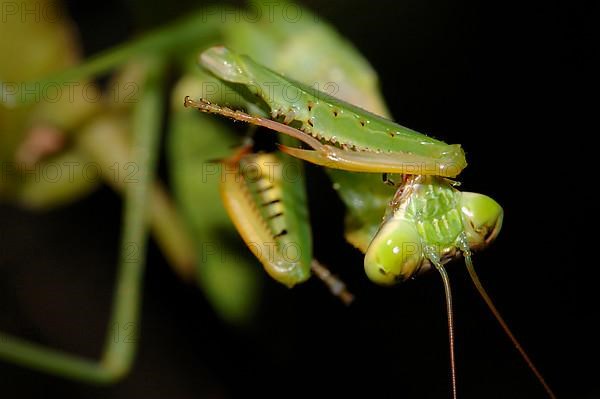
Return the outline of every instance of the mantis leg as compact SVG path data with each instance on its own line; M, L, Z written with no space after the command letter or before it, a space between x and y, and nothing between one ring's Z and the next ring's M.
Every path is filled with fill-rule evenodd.
M138 164L140 173L137 182L128 184L125 190L124 221L121 240L118 272L108 333L101 358L97 361L65 353L0 332L0 357L31 368L57 375L83 381L104 384L114 382L126 375L130 368L137 349L136 340L114 340L110 332L113 325L127 325L134 329L131 336L136 337L138 333L140 310L140 305L148 230L149 194L154 175L163 104L163 76L164 64L161 60L153 59L148 61L148 71L141 98L135 109L133 117L133 132L132 159Z
M328 287L332 295L337 297L346 305L350 305L354 300L354 295L347 290L345 283L338 278L330 272L331 271L321 264L314 258L311 264L311 269L314 274Z
M278 145L281 151L296 158L318 165L330 168L356 172L383 173L393 173L417 175L437 175L447 177L456 177L464 167L456 164L451 161L405 152L387 153L364 151L352 151L327 144L323 144L311 135L284 123L250 114L218 105L204 99L196 101L187 96L184 100L184 106L196 108L202 112L221 115L239 121L267 128L301 141L313 149L307 150L295 148L285 145ZM454 150L459 151L458 146Z

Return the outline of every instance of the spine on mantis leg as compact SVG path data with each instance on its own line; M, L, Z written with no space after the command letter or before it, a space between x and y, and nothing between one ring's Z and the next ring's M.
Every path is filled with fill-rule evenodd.
M286 152L298 157L324 166L356 171L438 175L454 178L466 165L464 153L459 144L450 145L397 124L389 120L335 98L306 85L281 75L255 62L249 57L236 54L223 47L213 47L203 52L200 57L201 64L219 78L225 81L242 85L264 101L270 109L272 118L283 117L283 124L297 123L301 131L314 137L326 144L326 154L321 156L307 155L303 150L291 149ZM349 153L354 153L350 162L342 162Z

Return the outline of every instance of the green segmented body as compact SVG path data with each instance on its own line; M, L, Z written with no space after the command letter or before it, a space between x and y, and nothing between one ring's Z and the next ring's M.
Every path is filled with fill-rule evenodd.
M281 186L273 180L273 173L263 173L263 167L267 164L271 163L262 156L257 154L253 154L245 157L240 160L240 167L243 172L240 174L245 184L252 202L256 204L256 210L267 225L274 238L279 238L287 235L287 228L283 214L283 205L281 201L282 193Z
M259 213L271 232L278 250L285 253L287 259L299 260L303 270L309 275L312 253L310 231L306 224L301 222L308 218L304 194L289 188L290 183L302 188L301 182L293 181L301 178L298 170L287 176L288 169L299 167L299 162L284 154L270 153L268 154L255 154L247 156L240 160L240 167L245 173L245 182ZM301 193L302 198L298 198Z
M227 211L247 245L263 265L266 271L276 280L290 287L306 280L310 277L312 257L312 240L309 225L304 222L308 217L305 195L299 161L280 153L251 154L225 161L226 171L221 183L221 194ZM290 168L295 172L289 173Z
M201 55L201 64L223 80L244 85L254 94L264 100L270 109L272 118L283 117L286 124L296 121L300 124L299 129L322 141L334 144L344 149L392 153L396 152L414 154L442 160L464 167L465 163L464 154L459 144L450 145L397 124L389 120L335 98L299 82L283 76L255 62L247 56L235 54L224 48L212 48Z

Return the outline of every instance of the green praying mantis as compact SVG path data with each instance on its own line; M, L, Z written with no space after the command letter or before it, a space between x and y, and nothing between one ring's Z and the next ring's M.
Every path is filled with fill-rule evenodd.
M196 62L182 61L188 78L181 79L172 95L173 132L193 115L180 104L186 94L184 105L278 131L281 152L258 152L248 143L216 164L221 170L219 185L221 199L240 235L271 277L289 287L307 280L313 272L327 283L332 292L348 303L352 298L341 283L313 258L311 234L307 214L301 159L325 167L347 209L346 239L365 254L365 272L376 284L391 285L433 268L441 274L446 292L450 348L452 393L457 397L451 288L443 264L462 255L479 292L552 398L553 393L506 326L474 273L470 251L485 248L496 236L501 228L502 210L496 202L485 195L458 192L452 179L467 165L459 145L449 145L391 122L377 91L374 73L354 49L323 24L274 24L270 32L259 24L236 24L223 27L215 17L219 13L205 12L170 32L171 36L162 32L132 45L128 52L124 47L86 63L65 78L89 78L123 64L132 54L144 58L146 73L142 81L142 99L132 112L132 158L143 173L139 183L125 189L125 219L121 248L122 256L111 322L137 325L147 229L145 216L152 204L149 199L154 174L161 110L164 105L164 77L170 48L184 43L195 58L200 50L202 67L211 73L198 78ZM64 354L17 338L0 336L0 356L16 363L66 377L98 383L111 383L125 375L131 366L136 346L108 338L100 362ZM219 149L240 141L223 138L218 130L194 125L190 132L201 139L210 138ZM236 94L234 99L221 98L218 93L202 93L201 81L222 84ZM333 97L306 84L334 82L339 89ZM219 42L253 56L260 64L223 47L209 47ZM200 162L205 162L215 155L208 146ZM126 257L133 247L137 256L132 263ZM195 43L201 36L205 40L200 47ZM298 142L304 143L309 149L298 148Z
M508 327L479 280L472 263L472 250L483 249L493 241L501 229L503 210L497 202L485 195L458 191L452 179L467 165L460 145L449 145L409 129L279 74L257 63L247 56L239 55L224 47L214 47L201 53L200 63L221 80L237 85L262 103L270 119L213 104L205 99L196 101L187 96L184 101L185 106L273 130L304 143L310 150L278 145L283 153L328 168L353 172L382 173L388 182L387 174L400 174L400 180L383 216L374 214L374 219L364 221L372 227L369 234L363 234L354 239L353 244L365 252L364 265L367 276L375 283L389 285L403 281L433 266L440 274L444 284L448 321L452 397L457 398L452 298L449 280L443 264L462 255L475 286L496 318L550 397L555 395ZM261 178L250 178L243 163L256 159L257 155L245 155L250 150L249 146L225 162L235 168L234 178L222 179L221 192L230 216L247 244L273 278L291 287L309 277L312 261L305 210L301 210L303 197L297 195L297 188L284 186L282 163L272 162L280 167L267 173L265 160L259 161ZM332 181L351 210L354 203L343 193L349 187L361 184L359 175L332 174ZM293 259L282 254L290 243L298 243L300 256ZM263 245L267 242L275 243L275 250L269 252ZM355 196L370 195L368 191Z

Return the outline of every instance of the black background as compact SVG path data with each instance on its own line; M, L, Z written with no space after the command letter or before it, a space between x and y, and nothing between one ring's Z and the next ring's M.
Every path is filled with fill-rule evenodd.
M581 156L591 129L580 126L581 116L594 107L576 105L579 89L586 89L586 62L593 49L588 39L594 19L592 2L560 7L519 2L435 1L354 1L302 2L334 25L366 55L380 75L385 98L395 118L404 125L451 142L463 143L470 166L460 175L464 190L489 194L505 208L505 224L494 246L474 258L480 275L518 337L561 398L599 398L600 390L593 378L598 346L592 321L598 316L597 301L586 288L597 247L584 242L589 233L583 227L597 222L584 205L593 198L591 173ZM358 298L354 305L345 309L315 281L290 291L267 279L260 313L249 328L236 329L221 322L198 290L184 285L174 276L153 244L150 249L144 297L143 323L139 354L131 375L113 387L100 388L52 377L0 362L0 390L2 397L165 398L184 398L348 396L363 391L372 398L449 398L446 323L441 281L435 273L391 289L376 287L363 276L361 255L342 240L342 207L317 168L309 168L311 213L318 256L344 278ZM102 345L114 276L122 201L110 189L102 189L79 203L41 215L0 205L0 328L82 355L97 356ZM545 395L472 288L465 270L458 261L449 268L455 296L459 394L461 398L541 398ZM87 56L122 41L134 33L157 26L193 8L195 2L115 1L66 3L81 32Z

